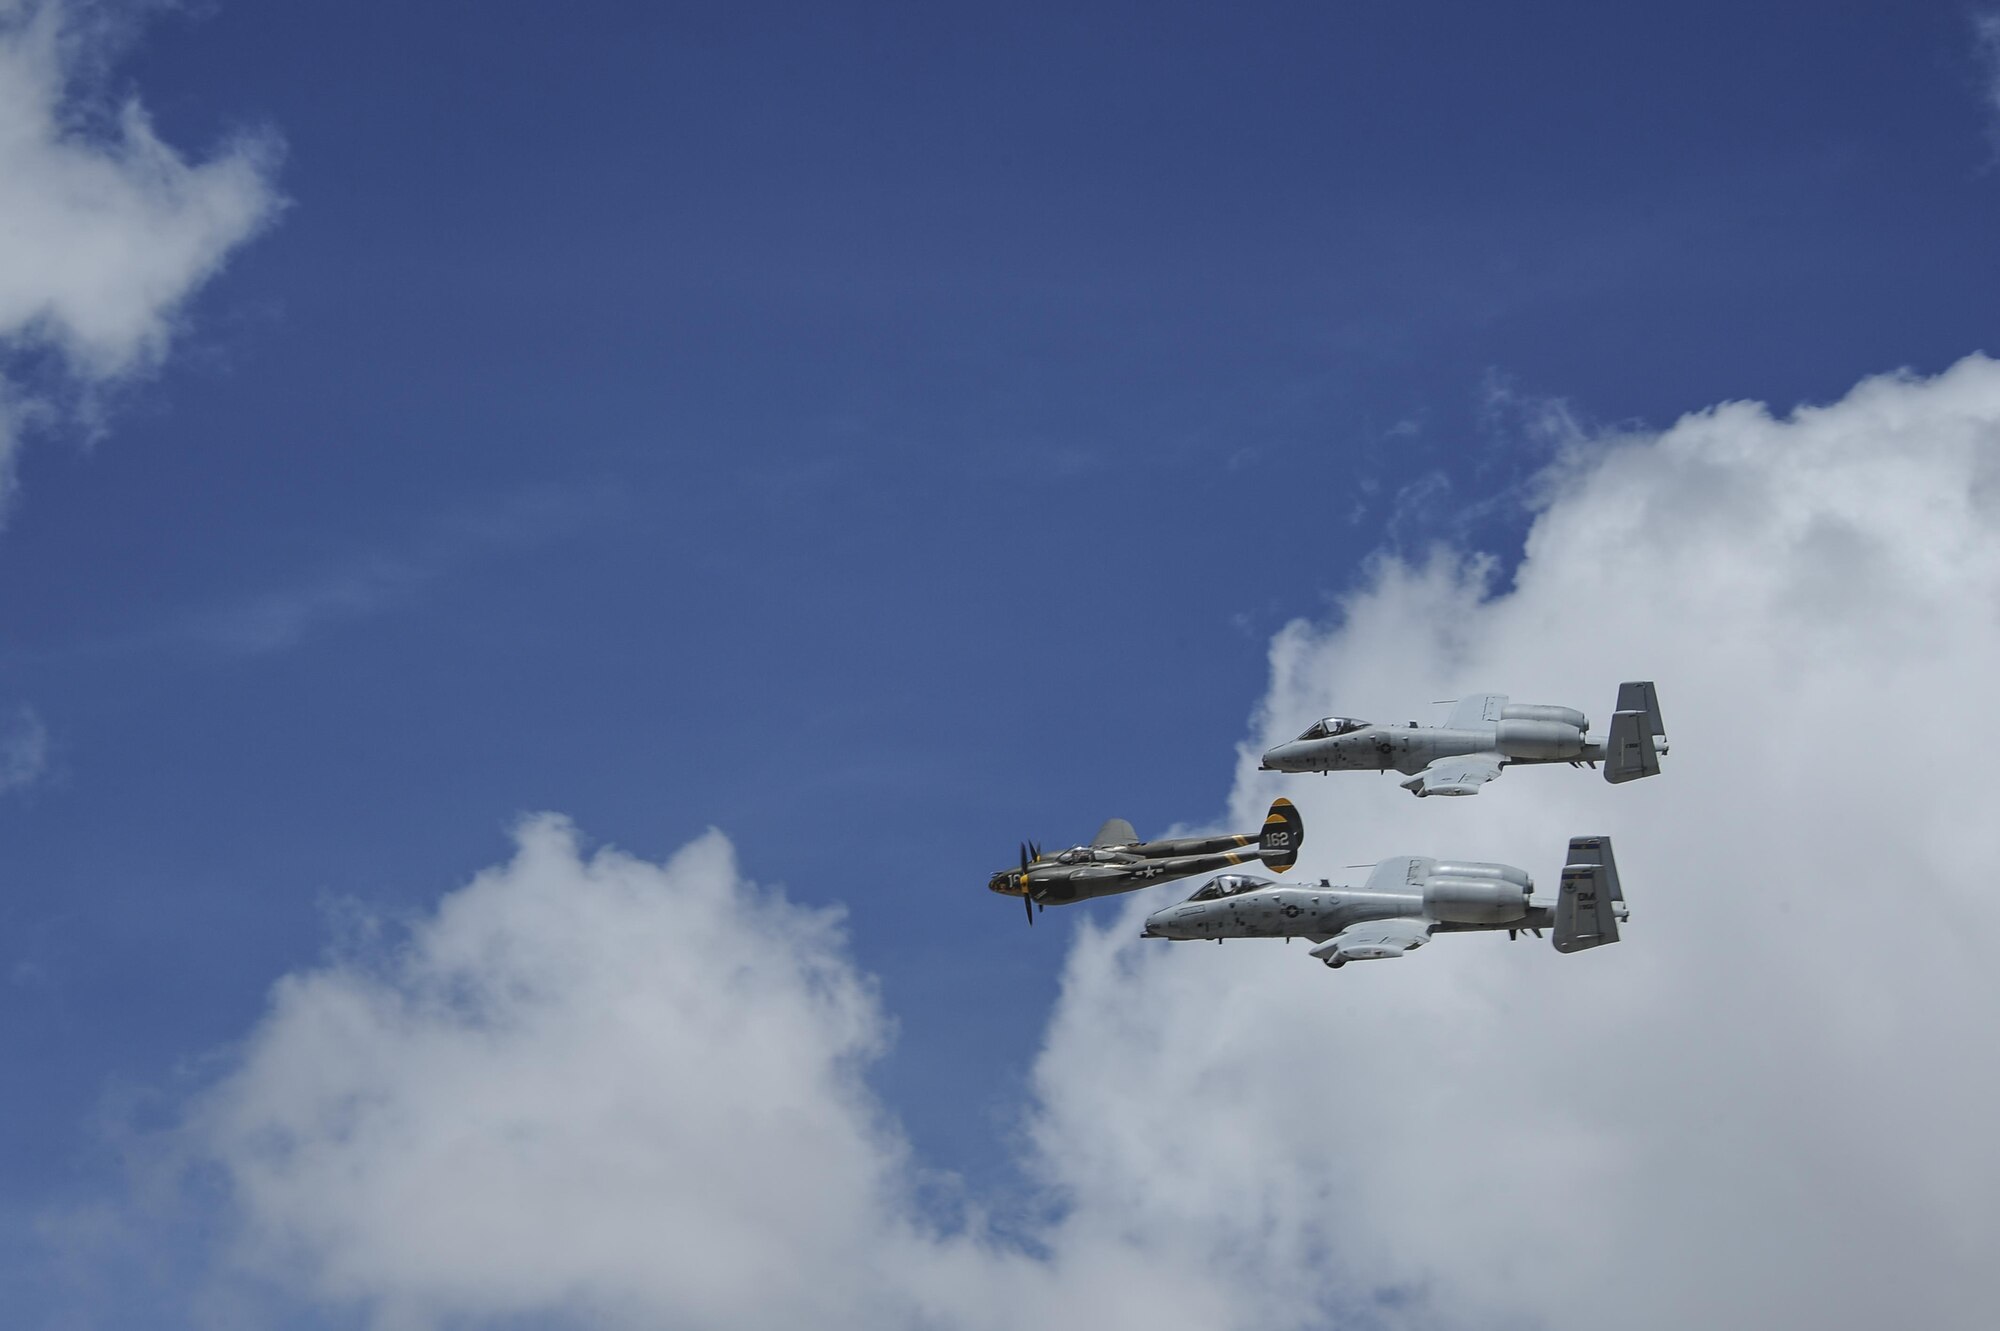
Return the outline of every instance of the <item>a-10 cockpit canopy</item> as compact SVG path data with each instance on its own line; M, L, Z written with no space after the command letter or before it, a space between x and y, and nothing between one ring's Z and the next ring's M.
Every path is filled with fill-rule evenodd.
M1328 717L1314 723L1310 728L1298 737L1301 740L1312 740L1329 738L1349 733L1365 728L1370 723L1359 719L1339 717Z
M1188 898L1189 902L1210 901L1245 893L1274 885L1273 880L1252 875L1236 874L1223 874L1213 879Z

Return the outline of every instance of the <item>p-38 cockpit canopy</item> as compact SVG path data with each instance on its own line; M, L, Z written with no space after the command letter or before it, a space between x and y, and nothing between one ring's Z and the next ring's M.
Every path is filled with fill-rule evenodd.
M1223 874L1214 878L1187 899L1191 902L1210 901L1254 891L1266 887L1274 886L1273 880L1252 875L1240 874Z
M1367 727L1370 723L1365 720L1341 717L1328 717L1316 722L1297 738L1301 740L1310 740L1330 738L1356 731Z

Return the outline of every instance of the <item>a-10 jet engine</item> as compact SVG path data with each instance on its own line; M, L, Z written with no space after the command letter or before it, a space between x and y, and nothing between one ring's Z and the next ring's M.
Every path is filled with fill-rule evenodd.
M1272 747L1261 760L1264 770L1322 773L1345 770L1398 770L1410 777L1400 784L1418 795L1472 795L1509 765L1562 763L1603 765L1604 779L1616 784L1657 774L1667 746L1655 687L1650 680L1622 683L1609 733L1593 734L1586 714L1565 706L1513 704L1504 694L1476 694L1458 700L1442 727L1390 726L1347 717L1324 717L1295 739Z
M1495 727L1496 749L1506 758L1524 760L1561 761L1581 758L1585 750L1590 723L1584 713L1571 708L1548 705L1510 704L1502 707Z
M1468 924L1517 924L1529 915L1533 886L1531 875L1515 866L1492 863L1442 861L1409 857L1391 865L1402 868L1405 887L1419 893L1429 916L1438 922Z
M1310 954L1336 969L1349 961L1398 957L1424 944L1434 933L1506 930L1510 937L1551 928L1555 949L1566 954L1618 941L1618 925L1627 915L1609 837L1573 837L1556 897L1536 898L1532 877L1513 865L1403 857L1380 862L1360 889L1320 882L1285 886L1253 875L1227 874L1214 878L1183 903L1154 913L1145 923L1144 936L1181 940L1303 936L1318 945Z

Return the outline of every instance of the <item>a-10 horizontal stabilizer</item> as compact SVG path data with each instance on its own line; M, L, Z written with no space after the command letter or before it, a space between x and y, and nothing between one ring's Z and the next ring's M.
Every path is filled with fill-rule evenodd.
M1558 952L1569 953L1619 941L1618 921L1624 914L1623 897L1609 837L1572 837L1555 910L1553 945Z
M1605 752L1604 778L1608 783L1621 783L1658 774L1660 770L1657 740L1665 734L1654 683L1649 680L1621 683L1616 712L1612 720Z

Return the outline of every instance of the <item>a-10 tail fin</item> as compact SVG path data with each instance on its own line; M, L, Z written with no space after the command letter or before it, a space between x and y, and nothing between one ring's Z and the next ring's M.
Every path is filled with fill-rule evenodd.
M1579 837L1571 839L1555 911L1553 945L1558 952L1569 953L1619 941L1618 922L1627 916L1610 837Z
M1273 871L1283 873L1295 865L1303 837L1303 823L1301 815L1288 799L1280 798L1274 801L1268 812L1258 842L1257 857Z
M1652 681L1622 682L1605 750L1604 778L1609 783L1621 783L1658 774L1660 770L1658 753L1665 746L1655 743L1665 734L1655 687Z

